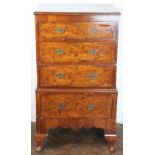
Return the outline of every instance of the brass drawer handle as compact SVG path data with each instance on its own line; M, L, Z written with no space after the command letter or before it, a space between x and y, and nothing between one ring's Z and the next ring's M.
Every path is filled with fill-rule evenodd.
M64 74L62 73L58 73L57 72L56 77L61 79L64 78Z
M88 107L88 111L91 111L95 109L96 105L94 104L88 104L87 109Z
M55 51L57 55L59 55L64 54L64 50L60 49L56 49Z
M62 110L66 109L65 108L65 103L60 103L59 105L59 109Z
M88 75L89 78L95 80L97 76L96 73L92 73Z
M97 54L97 50L94 49L87 52L92 55L96 55Z
M63 28L59 27L58 28L57 27L55 31L57 32L55 33L64 33L65 31Z

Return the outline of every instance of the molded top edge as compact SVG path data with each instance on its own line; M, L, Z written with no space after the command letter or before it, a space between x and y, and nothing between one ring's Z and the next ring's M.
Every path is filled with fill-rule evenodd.
M109 14L120 15L120 13L117 8L117 7L113 6L115 5L109 4L42 4L35 10L34 14L45 14L49 13L52 14L57 13L74 14L82 14L80 13L86 14L90 14L88 13L92 14L94 13L101 14Z

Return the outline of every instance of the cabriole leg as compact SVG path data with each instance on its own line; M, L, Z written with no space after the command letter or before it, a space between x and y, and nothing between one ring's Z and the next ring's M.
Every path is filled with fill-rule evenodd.
M116 142L117 138L118 137L114 134L105 134L105 138L108 140L109 144L108 145L110 152L114 152L115 151L115 147L114 146Z
M42 151L42 143L46 135L44 134L36 134L35 137L36 145L36 149L34 149L38 152Z

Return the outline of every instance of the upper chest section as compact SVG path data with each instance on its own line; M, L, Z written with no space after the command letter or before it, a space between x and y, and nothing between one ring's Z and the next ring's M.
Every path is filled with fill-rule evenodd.
M35 16L37 29L38 39L40 41L53 41L76 40L107 40L111 41L116 40L119 14L114 8L109 5L107 6L102 5L104 6L95 5L97 6L82 5L78 5L73 8L74 7L70 5L64 6L60 5L53 7L55 6L50 6L44 5L46 6L42 6L39 10L35 12Z

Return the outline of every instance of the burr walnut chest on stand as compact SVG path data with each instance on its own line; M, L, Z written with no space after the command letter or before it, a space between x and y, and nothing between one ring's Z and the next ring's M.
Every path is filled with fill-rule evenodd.
M116 141L116 114L117 100L116 77L117 46L118 44L118 22L120 14L114 6L110 5L41 5L35 12L36 40L37 70L36 110L36 133L35 138L37 145L36 150L41 152L41 144L49 129L59 127L66 128L71 127L72 129L87 128L95 127L104 129L105 137L109 142L110 151L114 151L114 144Z

